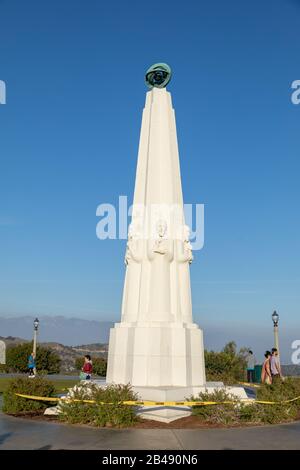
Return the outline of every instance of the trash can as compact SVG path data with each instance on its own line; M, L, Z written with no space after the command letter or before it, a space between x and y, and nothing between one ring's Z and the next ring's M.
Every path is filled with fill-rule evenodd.
M262 365L255 365L254 370L254 382L257 383L261 383L261 377L262 369Z

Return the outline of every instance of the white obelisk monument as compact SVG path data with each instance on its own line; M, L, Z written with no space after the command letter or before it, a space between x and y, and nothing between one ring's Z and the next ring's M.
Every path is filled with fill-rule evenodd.
M142 120L135 186L133 213L129 230L127 248L125 257L126 271L123 295L121 323L116 323L110 334L108 361L107 381L122 384L130 383L141 392L141 387L164 387L181 389L180 399L186 395L184 388L205 385L205 372L202 330L193 322L190 281L190 264L193 260L188 228L185 224L175 117L170 93L164 88L154 87L147 94Z
M106 383L126 384L130 383L142 400L166 401L181 400L205 390L212 391L216 388L225 386L221 383L206 383L205 372L203 338L202 330L193 322L190 279L190 265L193 259L192 248L189 239L189 229L185 223L183 209L183 203L175 115L170 94L160 82L160 78L166 78L169 67L165 64L155 64L149 71L151 90L147 92L142 121L136 175L133 209L125 257L126 271L123 295L121 322L115 324L110 333ZM144 417L168 422L191 413L185 409L161 409L146 411ZM228 392L244 398L248 397L242 387L227 387Z

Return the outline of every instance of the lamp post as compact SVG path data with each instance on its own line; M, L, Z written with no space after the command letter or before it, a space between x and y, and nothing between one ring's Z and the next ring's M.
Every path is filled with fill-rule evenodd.
M277 312L275 310L272 315L272 319L274 327L274 342L275 348L276 348L278 352L278 356L280 356L279 347L279 339L278 330L279 316Z
M38 318L36 318L33 323L34 327L34 331L33 346L33 351L36 357L37 340L37 334L39 325L39 321Z

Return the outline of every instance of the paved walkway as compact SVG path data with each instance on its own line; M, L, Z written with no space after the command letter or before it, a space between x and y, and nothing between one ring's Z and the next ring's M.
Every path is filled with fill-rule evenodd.
M163 450L218 449L300 449L300 422L286 425L234 429L184 430L152 429L128 429L124 430L110 429L96 429L80 426L73 426L48 422L43 422L14 418L0 414L0 450L9 449L46 449L118 449L122 450L127 449Z

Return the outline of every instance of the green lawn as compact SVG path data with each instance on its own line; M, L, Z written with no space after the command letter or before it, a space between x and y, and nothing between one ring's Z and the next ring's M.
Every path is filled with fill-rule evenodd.
M69 388L73 387L80 380L53 380L52 382L54 385L57 392L60 393L64 391ZM13 378L9 377L8 378L4 377L0 377L0 393L4 392L8 386L8 385ZM30 379L33 380L35 379Z

